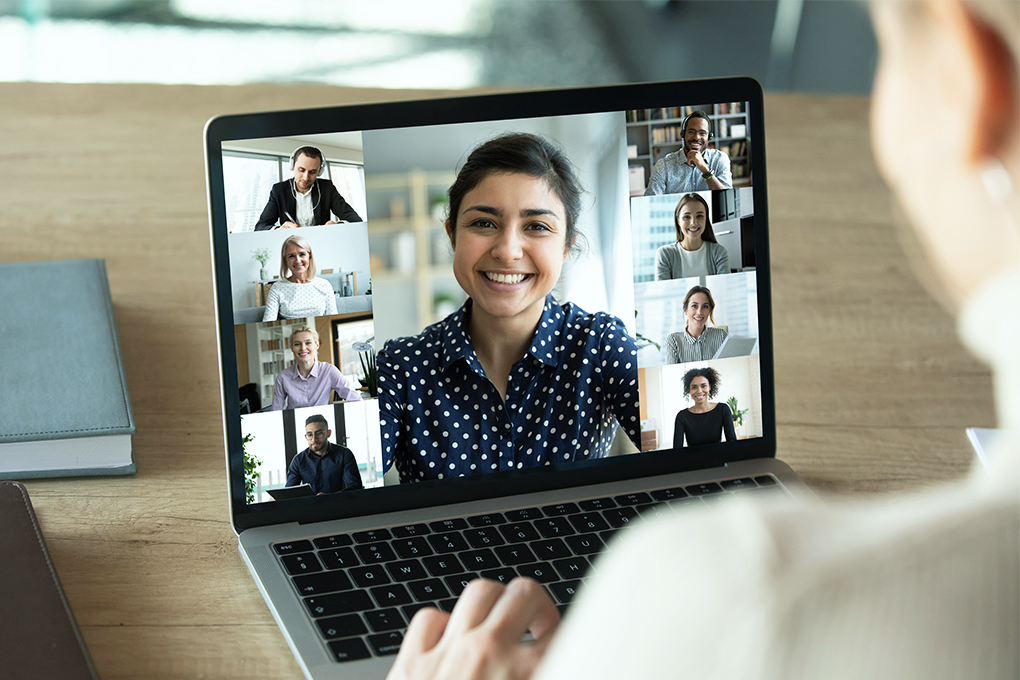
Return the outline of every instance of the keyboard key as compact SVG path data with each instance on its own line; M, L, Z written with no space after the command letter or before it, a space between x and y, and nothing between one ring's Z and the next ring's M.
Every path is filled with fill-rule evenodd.
M388 608L365 612L364 616L369 625L374 632L382 632L404 628L406 624L399 611L394 608Z
M464 539L459 533L451 532L450 533L434 534L427 537L428 542L437 553L446 553L465 550L469 547Z
M640 520L637 510L633 507L624 507L607 510L602 513L604 517L613 528L622 528Z
M457 598L448 598L439 602L439 606L441 610L448 613L452 612L457 602Z
M388 529L376 529L360 532L356 532L353 534L353 538L356 543L374 543L390 539L392 536Z
M591 511L605 510L606 509L617 507L616 502L610 498L607 497L603 498L591 499L578 502L578 504L581 510L590 512Z
M703 484L687 486L686 491L693 496L703 496L716 493L722 493L722 488L716 483L706 483Z
M773 485L771 486L764 486L735 490L732 495L737 495L753 497L768 498L780 497L787 498L789 497L780 485Z
M418 560L406 560L386 564L385 566L394 581L402 582L426 578L428 575Z
M535 561L537 559L527 545L511 545L499 547L495 549L496 554L504 565L511 566Z
M478 575L474 573L466 573L457 575L445 577L444 581L454 596L459 597L459 596L470 581L478 578Z
M553 566L563 579L576 579L584 577L591 568L590 562L584 557L578 556L575 557L554 561Z
M518 576L517 572L511 567L503 567L499 568L480 572L480 577L497 581L501 583L506 584Z
M551 538L570 535L575 533L574 529L566 517L555 517L536 521L534 525L544 538Z
M653 499L657 501L667 501L687 497L688 495L686 491L681 487L673 487L675 488L663 489L654 491L650 494Z
M425 601L438 600L444 598L449 597L450 593L439 578L433 578L412 582L407 584L408 588L415 599L419 601Z
M493 553L491 549L485 549L477 550L460 553L460 558L466 569L475 570L492 569L502 565Z
M560 580L559 576L551 565L546 563L535 563L517 567L518 573L522 576L531 578L543 584Z
M365 625L357 614L350 614L343 616L326 618L317 620L316 623L320 630L321 635L327 640L364 634L368 632Z
M540 560L549 560L568 557L572 554L564 542L559 538L534 542L530 546Z
M725 490L732 491L740 489L756 488L757 484L750 478L738 478L740 479L725 480L720 483Z
M514 523L499 527L499 531L506 539L509 543L516 543L535 540L539 538L539 535L535 528L529 523Z
M490 526L504 523L506 520L501 513L488 513L485 514L468 517L467 520L470 525L474 527Z
M576 513L580 511L577 505L573 503L565 503L548 506L544 506L542 510L545 514L551 517L572 514Z
M476 529L470 529L463 532L465 537L472 547L479 548L493 547L504 544L505 542L500 533L495 527L484 527Z
M640 492L616 496L615 498L616 502L621 505L628 506L650 503L652 500L648 493L641 492Z
M614 528L601 532L599 532L599 536L606 545L608 549L612 548L611 540L614 536L619 530Z
M445 555L443 556L428 557L422 560L425 567L432 576L445 576L459 573L465 571L457 557L453 555Z
M307 540L300 540L283 543L274 544L274 549L278 555L285 555L304 552L309 552L313 550L311 542Z
M315 546L321 550L323 550L349 546L353 544L353 540L349 535L343 534L318 538L314 539Z
M426 524L423 523L419 524L413 524L397 526L391 529L392 533L395 538L405 538L417 536L422 536L431 532L429 528Z
M327 569L331 570L350 567L359 565L360 563L352 549L344 547L332 550L323 550L318 554Z
M569 521L578 533L589 533L604 530L609 528L609 524L597 513L585 513L583 514L570 516Z
M398 539L391 542L392 547L399 557L407 559L432 555L434 552L425 539L421 537L411 537L413 538Z
M758 485L763 486L767 486L776 485L777 483L776 479L770 475L756 476L754 480Z
M363 588L382 585L391 582L383 565L370 565L372 566L358 567L348 570L348 574L358 586Z
M714 503L726 501L732 498L733 494L724 492L724 493L709 495L702 497L703 502L706 504L714 504Z
M527 508L505 512L504 514L508 522L516 522L532 520L541 518L543 515L541 511L537 508Z
M581 584L581 580L570 580L565 582L555 583L549 586L550 591L552 592L558 602L562 604L569 604L580 589Z
M341 662L370 658L371 654L368 648L360 638L351 638L329 642L328 645L336 661Z
M360 590L354 590L346 592L330 594L305 598L304 603L307 609L313 618L318 618L356 612L374 608L375 606L367 592Z
M293 555L284 555L281 559L286 569L290 575L295 575L322 571L323 568L313 552Z
M370 589L371 593L381 607L391 607L412 603L412 597L405 587L401 583L397 583Z
M468 527L466 520L462 518L454 518L443 520L430 522L429 525L432 531L440 533L464 529Z
M635 506L641 516L648 519L655 517L661 517L670 516L674 514L667 503L654 503L639 506Z
M589 534L578 536L567 537L565 541L574 553L578 555L585 555L597 553L604 549L604 544L597 535Z
M368 642L377 656L385 656L398 654L403 637L401 632L394 631L392 632L368 636Z
M353 585L345 572L339 571L327 572L329 571L295 577L293 581L300 595L308 596L353 589Z
M387 543L383 542L378 542L367 544L355 546L355 550L362 561L366 564L371 564L391 561L396 559L396 555Z
M438 604L435 602L419 602L403 606L400 608L409 623L414 615L421 609L432 607L438 609Z

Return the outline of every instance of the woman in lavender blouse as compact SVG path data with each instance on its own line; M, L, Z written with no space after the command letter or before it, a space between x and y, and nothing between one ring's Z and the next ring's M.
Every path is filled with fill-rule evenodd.
M281 410L328 404L331 393L335 390L341 398L347 401L361 401L361 395L355 388L351 380L347 378L332 364L317 360L317 352L320 345L319 336L315 329L307 325L299 325L292 331L290 346L294 356L294 363L279 373L275 382L272 406L272 410Z

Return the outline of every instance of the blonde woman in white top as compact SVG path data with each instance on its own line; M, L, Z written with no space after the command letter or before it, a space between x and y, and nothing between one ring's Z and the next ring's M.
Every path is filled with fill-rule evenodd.
M321 277L316 277L316 268L311 245L303 236L293 235L284 240L281 249L280 280L273 284L267 297L263 321L299 318L336 314L337 310L334 292L330 283Z

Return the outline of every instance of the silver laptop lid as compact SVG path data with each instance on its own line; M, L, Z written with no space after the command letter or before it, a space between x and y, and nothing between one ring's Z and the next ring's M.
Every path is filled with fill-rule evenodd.
M755 80L735 78L498 95L226 116L212 119L205 128L211 229L221 359L225 437L234 530L282 522L311 522L717 466L729 461L775 456L775 436L762 96ZM524 354L496 386L485 371L484 334L524 309L542 312ZM577 198L576 245L564 256L573 179L585 189ZM304 483L312 487L278 495L295 497L274 501L268 491ZM452 194L455 203L452 240L446 226ZM536 243L559 237L560 251ZM572 178L553 167L564 158Z

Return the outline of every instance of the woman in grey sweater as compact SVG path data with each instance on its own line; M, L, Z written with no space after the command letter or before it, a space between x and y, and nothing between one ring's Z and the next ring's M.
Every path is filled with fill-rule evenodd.
M730 273L727 250L718 243L713 231L709 214L709 206L703 197L694 193L684 194L678 203L674 213L677 241L659 248L656 253L656 280L665 280Z

